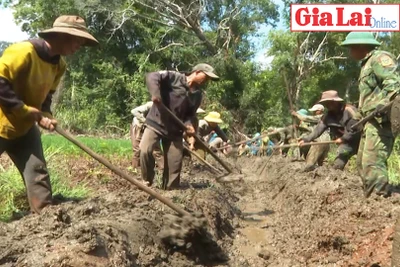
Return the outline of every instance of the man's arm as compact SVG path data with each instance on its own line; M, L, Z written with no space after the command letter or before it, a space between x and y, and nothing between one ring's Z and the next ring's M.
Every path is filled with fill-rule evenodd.
M198 91L195 95L195 99L190 100L193 104L191 108L188 111L185 117L184 124L190 127L193 127L192 122L195 121L195 117L197 116L196 111L199 107L202 101L203 97L201 91Z
M45 100L42 105L41 110L46 116L47 117L52 118L52 114L51 109L52 99L54 92L55 91L52 91L48 93Z
M371 109L375 108L379 105L385 105L389 103L392 96L400 91L400 77L397 71L398 65L394 56L388 53L382 53L376 57L373 61L371 65L380 85L381 83L381 90L377 96L377 101L370 106Z
M148 113L152 106L152 102L147 102L146 104L139 106L131 110L131 112L133 115L135 117L141 122L143 123L145 121L145 117L147 113Z
M148 90L152 97L152 100L156 102L158 100L154 100L156 99L161 100L161 84L169 79L169 71L159 71L157 72L153 72L146 74L146 83Z
M346 142L350 142L354 137L355 136L360 133L360 129L356 129L354 130L351 128L354 124L358 122L358 120L352 119L350 119L347 123L345 129L344 128L344 133L341 139Z
M357 111L350 108L352 107L346 107L344 113L345 111L344 116L346 116L349 118L343 123L345 123L344 128L344 133L341 138L344 142L348 142L350 141L358 134L362 131L362 127L357 127L359 128L352 129L352 126L358 122L360 121L358 120L360 119L356 118Z
M23 100L19 99L8 80L4 79L5 78L0 78L0 105L7 110L17 109L23 106L24 105Z
M322 116L314 115L316 116L304 115L296 114L296 115L301 121L313 123L318 123L320 121L321 117Z
M310 142L314 140L320 136L321 136L323 132L325 132L328 127L325 123L324 120L321 120L317 125L315 129L307 136L301 139L305 142Z

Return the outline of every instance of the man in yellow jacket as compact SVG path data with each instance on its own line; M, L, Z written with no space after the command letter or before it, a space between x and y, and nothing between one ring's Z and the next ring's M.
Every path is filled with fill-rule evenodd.
M13 44L6 49L0 59L0 154L6 151L24 179L31 211L38 214L46 206L52 203L52 191L41 142L40 132L37 125L45 129L52 131L57 122L52 116L50 108L53 95L66 69L65 61L60 57L71 55L78 51L83 46L94 46L99 43L93 36L88 33L85 21L77 16L61 16L54 21L53 28L38 33L41 38Z

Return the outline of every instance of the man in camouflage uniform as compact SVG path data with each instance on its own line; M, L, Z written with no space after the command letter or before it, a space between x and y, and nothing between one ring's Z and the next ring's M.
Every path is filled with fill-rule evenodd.
M287 145L297 141L296 140L295 131L297 131L301 136L301 132L305 130L297 123L295 124L280 128L276 128L275 131L276 133L270 136L271 140L278 146L283 145ZM295 158L300 158L303 154L305 157L307 153L309 148L307 147L303 147L305 148L298 149L296 149L300 151L293 150L293 154ZM282 151L282 156L286 157L290 149L291 148L283 148Z
M310 134L317 126L323 115L324 110L324 106L320 104L317 104L308 110L311 112L311 115L303 115L296 112L292 112L292 115L297 117L304 124L303 128L307 128L309 130L303 134L300 138L302 138ZM328 155L330 147L328 143L327 145L318 145L310 147L306 157L306 166L303 171L310 171L316 169L317 165L322 166L323 162ZM329 141L330 139L329 135L326 130L322 135L314 140L318 142Z
M361 70L359 78L359 109L362 117L380 109L384 105L390 102L397 94L400 88L400 79L397 68L396 58L388 52L376 49L380 44L370 32L350 32L341 46L348 46L350 55L353 59L361 61ZM387 161L393 149L394 139L388 114L377 113L375 117L364 125L360 147L357 157L357 162L359 173L363 181L365 197L369 197L374 190L376 194L386 197L390 196L392 192L398 191L398 187L395 187L388 184L388 176Z
M351 129L353 125L358 122L356 115L357 111L355 107L344 103L343 99L339 97L337 92L333 90L322 92L322 96L319 103L324 105L328 109L328 113L324 116L323 116L318 124L311 134L302 138L298 145L302 146L306 142L310 142L321 136L329 128L332 139L334 139L339 146L337 150L337 155L334 162L334 168L337 169L343 170L350 158L357 153L361 135L360 131Z

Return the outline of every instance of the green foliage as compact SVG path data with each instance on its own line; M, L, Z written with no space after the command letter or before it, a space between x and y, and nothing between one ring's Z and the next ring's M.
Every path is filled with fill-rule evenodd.
M248 133L259 131L270 126L283 126L291 123L289 99L294 103L293 109L308 108L316 102L324 90L333 89L348 101L356 104L358 98L357 81L359 70L358 63L347 58L349 52L338 45L344 40L346 33L334 32L293 33L289 31L289 5L298 1L284 1L285 7L283 14L285 29L270 31L266 43L268 50L267 56L273 57L271 65L265 70L250 61L255 52L251 37L255 36L259 27L263 25L276 25L279 16L277 6L273 1L235 1L231 0L202 2L174 1L186 15L181 19L175 5L166 7L167 2L158 0L134 1L130 0L108 1L101 0L79 1L72 0L38 1L19 0L15 1L2 1L3 5L14 8L16 22L21 23L24 31L35 37L40 30L50 27L56 17L62 14L77 14L85 18L91 32L100 42L100 46L94 49L86 48L67 59L68 70L53 102L54 113L63 127L78 133L115 133L121 135L127 134L132 117L129 110L150 100L144 81L144 75L148 72L165 69L187 71L200 62L206 62L215 66L217 73L223 78L217 83L211 83L204 89L206 94L202 108L208 111L214 110L222 113L225 128L234 127ZM379 34L383 47L396 55L400 54L400 33ZM344 2L340 1L318 1L322 3ZM288 77L285 83L284 74Z
M76 139L85 145L98 154L111 157L112 156L123 157L130 158L132 154L132 148L131 144L129 140L115 139L107 139L91 137L76 137ZM61 153L64 155L85 155L85 153L79 148L71 143L70 141L59 135L48 134L42 136L42 142L44 149L50 153Z
M399 155L400 149L400 141L398 138L395 143L393 151L390 157L388 162L389 172L389 181L394 184L400 184L400 153Z
M3 53L3 51L12 43L1 41L0 41L0 57Z
M254 53L250 39L262 24L275 24L278 18L277 5L270 0L237 2L231 0L206 2L206 6L200 6L195 3L177 2L181 9L187 15L184 19L176 17L178 12L172 4L170 8L165 8L165 1L137 1L125 0L108 2L103 0L79 1L72 0L64 1L48 1L42 0L34 1L21 0L17 1L2 1L5 5L14 9L17 23L22 23L22 29L34 37L40 30L50 27L56 17L62 14L77 14L85 18L91 32L100 42L100 47L93 49L84 49L73 56L67 59L68 69L53 106L57 118L70 129L80 132L95 132L111 126L115 129L125 129L131 120L130 109L149 100L143 77L146 72L167 69L186 71L199 62L206 62L216 65L217 70L221 75L223 82L218 84L219 89L211 87L207 102L226 113L226 121L233 122L231 112L239 108L240 98L247 84L242 78L242 62L248 60Z

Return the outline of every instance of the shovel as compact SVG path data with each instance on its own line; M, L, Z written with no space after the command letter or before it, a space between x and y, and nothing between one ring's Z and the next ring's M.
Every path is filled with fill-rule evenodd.
M204 141L195 133L194 136L195 140L203 146L206 151L207 152L213 156L222 166L228 173L228 174L220 176L217 176L216 181L222 183L228 183L236 181L242 181L244 175L240 174L242 173L237 174L233 174L231 169L216 153L212 151ZM159 106L177 123L178 123L182 130L186 131L186 127L185 124L162 103L160 101ZM207 163L201 161L208 166L210 165L207 161Z

